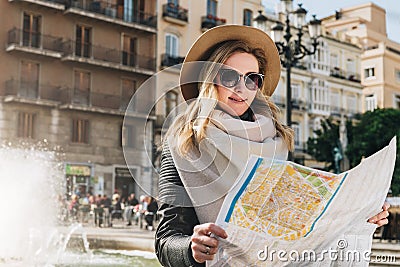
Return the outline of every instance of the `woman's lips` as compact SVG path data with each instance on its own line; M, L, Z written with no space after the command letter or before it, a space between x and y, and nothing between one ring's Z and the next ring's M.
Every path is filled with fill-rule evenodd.
M241 103L247 101L244 99L232 97L228 97L228 99L238 103Z

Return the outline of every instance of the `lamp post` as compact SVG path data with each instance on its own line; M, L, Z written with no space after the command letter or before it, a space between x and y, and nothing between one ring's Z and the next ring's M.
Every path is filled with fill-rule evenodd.
M286 70L286 123L289 128L292 124L291 116L292 114L292 102L291 79L291 68L296 65L299 61L301 59L308 55L312 55L316 53L318 44L317 38L321 35L321 21L316 19L316 15L313 15L313 19L308 23L309 32L312 42L312 50L307 49L303 42L302 38L304 34L303 31L303 27L307 25L305 20L307 12L300 3L297 10L293 11L293 0L281 0L282 7L284 8L285 24L278 22L271 29L271 36L275 43L281 56L281 64ZM261 26L264 20L265 24L265 17L260 13L258 17L255 18L256 24L259 28L265 28L265 25ZM294 14L294 26L290 25L289 15ZM293 153L289 153L288 160L293 161ZM296 32L297 38L291 38L296 36L291 33L292 27Z

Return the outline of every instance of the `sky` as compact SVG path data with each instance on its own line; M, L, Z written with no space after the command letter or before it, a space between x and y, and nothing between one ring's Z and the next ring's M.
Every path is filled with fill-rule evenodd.
M330 15L334 15L336 10L343 8L350 7L365 3L372 2L386 10L386 15L387 31L389 39L400 43L400 0L370 0L372 1L364 0L304 0L300 1L298 0L294 0L294 7L297 7L297 3L303 3L303 8L308 9L307 19L309 20L312 14L316 14L317 18L321 18L326 17ZM268 9L274 10L276 4L280 2L279 0L262 0L264 6Z

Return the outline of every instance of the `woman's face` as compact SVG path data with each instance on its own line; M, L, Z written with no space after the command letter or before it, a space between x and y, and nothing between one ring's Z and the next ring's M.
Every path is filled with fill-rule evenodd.
M230 88L225 87L220 83L221 76L222 75L218 74L216 80L216 86L218 94L219 107L227 113L233 116L240 116L244 114L251 104L256 96L257 90L251 90L246 87L244 83L244 76L240 76L240 81L234 86ZM247 53L239 52L230 56L224 63L222 70L227 69L232 69L243 75L250 73L258 73L259 71L258 61L254 55Z

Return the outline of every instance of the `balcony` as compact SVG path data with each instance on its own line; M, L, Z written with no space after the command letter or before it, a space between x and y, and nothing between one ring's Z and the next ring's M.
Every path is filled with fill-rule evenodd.
M5 82L4 91L0 95L4 96L9 99L17 100L21 101L22 100L35 101L39 100L46 101L58 101L59 97L60 87L50 85L46 84L39 84L38 82L30 81L23 81L11 79Z
M335 77L341 79L347 80L355 82L360 83L361 79L359 74L351 72L347 72L337 67L335 67L330 70L330 76Z
M63 10L65 9L65 0L7 0L10 2L18 2L25 3L29 6L33 4L40 5L40 6L54 9Z
M177 5L177 6L172 3L168 3L163 5L163 13L162 15L165 20L169 22L174 23L181 25L186 25L188 22L188 10L181 7L182 6Z
M206 15L208 16L202 16L201 19L201 27L202 31L205 31L212 28L217 26L226 24L226 19L222 18L219 18L210 14Z
M304 111L308 109L308 105L304 100L296 98L293 98L292 101L292 107L293 109L304 110Z
M162 54L162 58L161 65L163 67L169 67L181 64L184 60L184 57L175 57L168 54Z
M80 109L97 112L105 113L122 114L126 109L130 100L131 99L126 99L119 95L106 94L98 92L94 92L89 90L83 90L79 88L62 88L59 95L59 99L58 99L61 104L61 108L67 108Z
M148 75L152 75L156 68L155 63L156 61L154 57L150 57L134 53L130 53L125 51L93 45L89 43L78 43L72 40L68 40L63 43L63 61L75 61L105 67L128 71L133 71Z
M30 82L11 79L6 81L4 87L0 88L0 96L4 97L6 102L11 102L11 101L52 106L59 106L64 109L79 109L89 111L120 115L124 113L128 106L130 99L119 95L106 94L87 90L82 90L78 88L72 88L57 86L46 84L40 84L37 82ZM136 114L139 114L134 106L130 106L130 110Z
M307 70L309 69L306 63L304 62L298 62L292 67L302 70Z
M13 51L15 50L20 51L42 55L60 58L63 50L62 43L62 38L48 35L44 35L40 33L36 33L22 30L20 29L14 28L8 31L8 39L6 51Z
M157 16L154 14L147 13L140 11L136 11L131 7L127 7L122 4L118 4L116 5L109 2L111 1L89 0L72 0L70 5L66 6L66 13L75 13L85 15L85 13L78 12L80 11L104 15L102 16L90 16L97 19L106 20L110 22L115 22L119 21L124 22L130 24L137 24L152 28L151 32L155 32L157 24ZM146 30L145 28L142 29Z
M332 104L330 107L330 115L333 116L340 117L343 113L344 115L344 109L336 105Z

